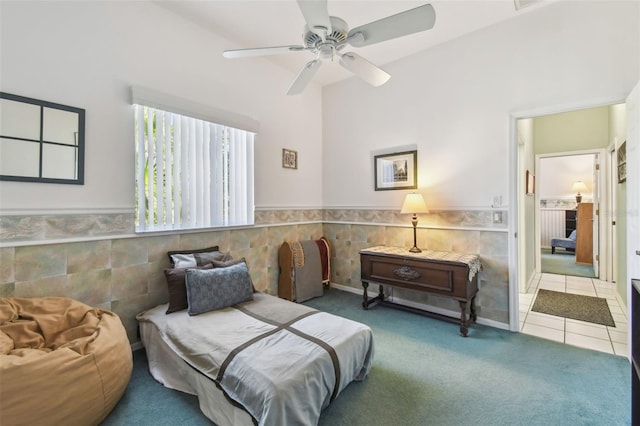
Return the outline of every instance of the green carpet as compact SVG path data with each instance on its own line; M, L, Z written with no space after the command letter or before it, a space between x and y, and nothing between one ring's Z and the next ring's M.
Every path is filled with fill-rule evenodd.
M540 289L531 310L534 311L551 315L615 327L615 323L609 309L606 299L602 298Z
M561 249L556 249L556 254L551 254L551 249L542 248L541 251L541 272L546 273L575 276L594 278L595 276L594 270L592 266L575 264L575 253L568 252Z
M471 327L467 339L459 336L458 325L383 306L376 306L365 312L361 307L361 296L337 290L325 290L325 296L304 303L317 308L368 324L373 329L376 345L374 363L369 377L365 381L351 383L322 414L319 424L324 426L397 425L407 426L526 425L630 425L630 365L626 358L570 346L532 336L476 325ZM103 425L207 425L211 423L200 413L196 397L165 388L148 375L144 350L134 354L134 375L124 396Z

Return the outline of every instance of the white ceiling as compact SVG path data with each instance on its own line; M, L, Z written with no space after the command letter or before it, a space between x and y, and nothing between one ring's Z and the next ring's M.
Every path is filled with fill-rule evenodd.
M431 30L357 49L349 47L344 51L352 50L384 69L384 65L436 45L536 9L558 0L543 0L539 2L530 0L518 0L531 5L517 11L512 0L438 0L430 1L390 0L362 0L356 1L328 0L329 14L343 19L352 28L428 3L433 5L436 15L436 23ZM237 49L289 45L302 45L302 35L305 22L295 0L235 0L231 1L209 0L160 0L157 4L229 40L230 44L225 49ZM287 54L264 57L291 71L293 79L306 62L315 58L310 52L296 52ZM325 62L314 78L314 82L324 86L353 76L339 65ZM253 59L227 59L245 62ZM211 53L222 56L222 51Z

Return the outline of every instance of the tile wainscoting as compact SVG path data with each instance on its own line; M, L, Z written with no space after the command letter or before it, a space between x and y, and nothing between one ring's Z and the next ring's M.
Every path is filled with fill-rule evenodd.
M0 297L67 296L91 305L114 311L121 317L132 343L138 342L136 313L169 300L163 270L170 266L166 252L170 250L200 248L216 245L236 258L246 257L256 289L277 295L278 262L276 254L283 241L317 239L324 234L332 244L332 282L360 290L359 250L368 246L384 244L410 247L414 242L408 216L389 210L345 209L269 210L256 210L256 223L255 227L153 235L134 234L132 214L43 215L39 216L0 216ZM508 323L508 268L506 221L498 226L491 223L491 211L437 211L421 217L417 235L419 248L479 253L484 267L479 277L480 291L477 301L479 316L498 323ZM413 301L456 311L458 307L444 299L413 294L409 295L395 294Z

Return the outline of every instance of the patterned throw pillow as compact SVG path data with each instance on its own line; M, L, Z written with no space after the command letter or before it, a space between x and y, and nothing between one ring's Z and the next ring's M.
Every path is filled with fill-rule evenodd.
M169 297L169 305L166 314L175 312L189 308L188 307L187 294L185 280L186 268L169 268L164 270L166 281L167 281ZM213 268L213 264L208 264L201 267L203 269L209 269Z
M246 301L253 300L253 284L246 263L242 262L231 266L207 270L187 269L186 274L186 284L189 315L196 315L228 307Z

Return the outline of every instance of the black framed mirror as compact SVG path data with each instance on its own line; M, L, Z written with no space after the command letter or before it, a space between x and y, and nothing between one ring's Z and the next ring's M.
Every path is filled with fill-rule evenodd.
M0 180L84 185L85 114L84 109L59 104L6 93L0 91Z

